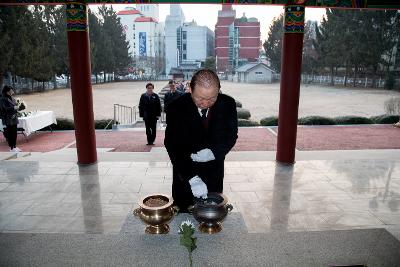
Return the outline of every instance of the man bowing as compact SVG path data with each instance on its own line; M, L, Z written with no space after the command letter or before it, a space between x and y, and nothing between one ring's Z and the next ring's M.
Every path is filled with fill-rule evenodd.
M187 212L188 206L193 205L193 197L200 198L207 198L207 192L223 192L224 163L225 157L236 143L238 130L236 104L233 98L224 94L220 93L220 82L218 76L211 70L202 69L195 73L190 83L191 93L183 95L172 103L168 108L167 125L164 143L173 166L173 174L172 195L174 199L174 205L178 206L181 212Z

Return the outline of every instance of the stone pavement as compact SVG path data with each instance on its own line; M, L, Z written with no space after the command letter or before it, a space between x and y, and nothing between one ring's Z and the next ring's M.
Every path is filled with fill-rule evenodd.
M204 235L197 234L197 248L193 253L193 266L296 266L312 267L317 266L365 266L394 267L400 265L400 242L383 229L364 230L309 232L256 234ZM9 267L14 266L141 266L189 266L188 254L185 248L179 245L179 240L177 234L153 236L132 234L116 235L81 234L27 234L0 234L0 265Z
M235 207L235 211L241 212L249 232L292 231L303 231L383 227L396 232L400 226L400 160L398 150L371 150L359 152L298 152L298 162L292 166L276 164L273 160L274 153L264 153L254 154L251 158L247 152L231 152L226 162L224 192ZM55 232L87 232L91 225L84 222L103 220L103 233L118 233L127 216L136 206L137 199L145 194L157 192L171 194L172 169L165 151L161 148L154 148L154 152L146 153L117 153L99 152L99 163L91 166L76 166L76 153L73 149L58 153L38 153L7 160L0 162L0 231Z

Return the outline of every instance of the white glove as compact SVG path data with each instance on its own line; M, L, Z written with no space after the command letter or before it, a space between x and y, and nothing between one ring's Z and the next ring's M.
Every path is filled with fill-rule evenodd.
M215 160L215 157L213 153L210 149L206 148L207 149L203 149L194 154L192 152L191 157L191 159L196 162L207 162L213 160Z
M194 197L198 198L202 197L201 198L205 199L207 198L208 190L206 184L202 181L200 177L196 175L188 181L191 186L192 193Z

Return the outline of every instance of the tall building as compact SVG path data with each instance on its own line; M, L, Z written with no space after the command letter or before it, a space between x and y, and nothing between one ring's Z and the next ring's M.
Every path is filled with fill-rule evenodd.
M254 62L258 59L261 46L260 35L260 22L255 18L247 18L244 13L241 18L236 19L236 12L233 10L231 5L223 5L221 12L219 10L215 33L215 46L217 67L217 71L225 73L234 71L238 67L248 62Z
M164 24L158 22L158 5L147 5L150 7L146 9L145 5L138 5L138 7L142 9L145 14L154 15L156 18L150 16L146 16L137 9L130 7L118 12L117 15L120 19L126 34L126 37L129 42L130 47L129 51L134 60L133 67L148 76L153 75L158 75L165 72L164 57L165 57Z
M151 17L158 21L159 21L159 5L157 4L150 4L152 5L146 4L138 4L137 3L136 8L143 16L147 17Z
M134 60L137 67L143 70L150 75L159 75L165 72L164 64L165 53L164 44L164 36L163 31L164 25L153 18L149 17L142 16L135 19L134 38L136 40L134 50Z
M217 72L226 72L228 68L229 54L229 26L234 22L236 15L236 11L232 9L232 5L222 5L222 10L218 11L218 17L217 22L215 28L215 49Z
M177 68L179 61L179 52L177 48L177 32L179 27L182 26L185 20L185 17L181 8L179 4L170 4L170 14L166 16L165 27L165 62L166 76L170 73L171 68Z
M230 25L229 38L230 38L229 55L229 60L228 67L233 70L240 66L249 62L256 62L259 57L260 50L261 46L260 35L260 22L255 18L247 18L244 13L241 18L235 19L234 23Z
M186 80L190 80L192 77L194 72L201 68L204 64L207 58L208 57L214 57L214 34L207 26L199 26L194 21L187 23L185 23L177 29L177 67L171 67L170 72L167 73L170 77L179 78Z
M135 23L134 22L136 18L141 16L141 12L132 7L128 7L123 10L118 12L117 15L120 20L126 35L126 39L129 43L130 49L129 47L129 52L133 57L134 53L134 48L136 44L135 45L134 31L133 31Z
M214 56L214 34L208 27L204 26L199 26L193 21L188 23L184 23L183 26L179 27L178 30L177 47L179 54L179 60L178 65L181 65L183 63L200 63L200 65L204 63L207 57Z

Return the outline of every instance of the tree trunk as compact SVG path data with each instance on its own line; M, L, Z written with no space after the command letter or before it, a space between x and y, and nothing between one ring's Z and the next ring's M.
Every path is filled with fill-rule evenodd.
M16 89L15 84L15 76L13 73L12 78L12 87Z
M45 82L43 80L42 85L42 91L45 91Z
M371 88L375 88L376 86L376 75L378 67L376 64L375 66L373 66L372 81Z
M356 63L354 70L353 85L353 87L356 87L356 81L358 69L358 67Z
M56 74L53 78L53 79L54 88L52 89L57 89L57 83Z
M0 89L4 88L3 87L4 78L4 74L3 73L5 72L0 71Z
M106 73L104 71L104 84L106 81Z
M95 82L97 85L98 81L98 74L96 71L95 76Z
M347 87L347 83L348 73L349 65L347 60L346 62L345 73L344 82L344 86Z
M334 86L334 66L331 66L331 78L330 85L333 86Z
M33 94L34 90L34 81L35 80L31 79L31 91Z
M67 82L66 87L69 88L70 88L70 78L69 74L65 75L67 76Z

